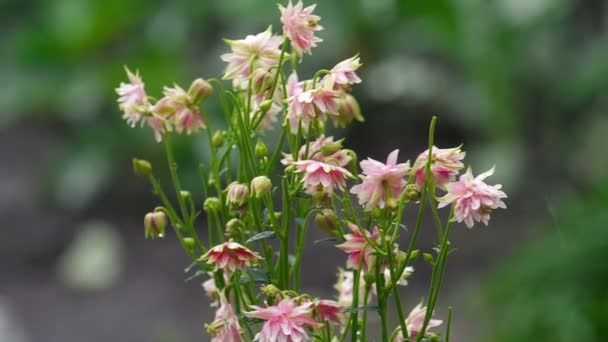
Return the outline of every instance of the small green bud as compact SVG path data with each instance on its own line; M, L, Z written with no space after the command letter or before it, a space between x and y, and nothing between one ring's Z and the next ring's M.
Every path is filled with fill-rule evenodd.
M222 205L220 199L216 197L209 197L204 201L203 208L205 212L209 214L212 213L216 213L220 211Z
M208 98L213 92L213 88L211 84L201 78L196 78L192 83L188 91L188 95L190 99L191 103L196 104Z
M261 139L257 141L255 148L255 153L256 157L260 159L265 157L268 156L268 149L267 147Z
M421 192L417 184L408 184L405 188L405 197L408 201L417 202L420 200L421 196Z
M331 209L325 208L321 212L317 213L315 217L315 221L320 228L325 232L331 235L334 235L339 224L339 219L335 212Z
M268 284L261 287L261 291L269 298L273 299L278 296L281 292L279 288L278 289L275 285L269 284Z
M269 100L265 100L260 103L259 109L262 114L265 114L270 108L274 102L272 99L267 99Z
M343 147L342 143L344 139L342 139L332 142L324 142L321 147L321 151L324 156L328 156L332 155L343 148Z
M375 273L371 272L365 272L364 277L364 279L367 285L371 286L376 280L375 275Z
M431 254L427 253L423 253L423 257L426 262L432 265L434 264L434 258Z
M358 158L356 153L352 150L348 149L343 149L346 153L346 155L350 158L348 164L346 165L346 169L350 171L355 177L357 177L359 172L358 167Z
M144 219L145 235L145 239L152 238L150 239L160 238L164 238L167 224L168 221L165 213L161 211L154 211L156 212L151 212L145 215Z
M222 146L224 141L225 131L217 131L213 134L212 139L212 145L217 148L221 147Z
M389 197L386 201L385 205L387 209L392 210L397 209L398 207L398 200L392 197Z
M244 231L245 227L244 223L239 219L237 218L232 218L226 223L226 227L225 234L227 237L234 238L238 236Z
M182 200L187 201L191 199L191 193L189 191L183 190L179 193Z
M268 177L264 176L259 176L254 178L251 182L251 189L256 198L260 198L269 192L272 186L271 180Z
M152 172L152 167L151 163L146 160L134 158L132 159L133 169L136 176L147 176L151 174Z
M185 237L183 240L184 246L189 249L193 249L195 247L196 243L194 239L190 237Z

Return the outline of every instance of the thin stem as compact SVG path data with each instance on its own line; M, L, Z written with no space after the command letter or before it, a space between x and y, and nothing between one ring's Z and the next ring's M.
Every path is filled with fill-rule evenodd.
M367 310L363 310L363 316L361 326L361 341L367 341L366 335L367 331ZM370 292L371 288L371 284L366 284L364 292L364 303L367 304L368 302Z
M377 301L379 309L378 312L381 321L382 341L387 341L388 332L387 329L387 321L386 317L387 313L386 296L384 292L384 286L385 288L384 279L384 275L380 273L381 266L381 258L377 258L376 262L375 273L376 281Z
M452 315L452 307L448 307L448 314L446 330L445 337L445 342L449 342L450 338L451 329Z

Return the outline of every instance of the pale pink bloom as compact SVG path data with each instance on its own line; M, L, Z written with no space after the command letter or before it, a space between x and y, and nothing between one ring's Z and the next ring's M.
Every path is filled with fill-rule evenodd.
M171 121L175 127L178 133L186 132L188 134L195 133L201 128L206 128L206 126L202 119L198 106L187 92L176 84L174 87L165 87L163 92L165 97L160 100L155 107L155 111L159 114L165 113L169 115Z
M160 143L165 132L167 131L171 131L171 127L164 118L151 114L153 115L143 116L142 119L142 125L146 124L153 130L156 141Z
M287 80L286 89L287 92L286 97L289 98L296 96L303 92L305 84L305 82L304 81L300 82L297 74L294 70Z
M226 203L233 206L242 207L247 203L249 194L249 187L245 184L240 183L236 182L232 182L232 183L228 185L225 191L227 192L226 199Z
M343 307L349 307L352 305L354 284L354 272L350 271L346 271L339 267L338 277L337 281L334 287L338 292L338 303ZM365 284L364 277L364 272L360 272L359 286L358 293L358 303L362 303L364 299ZM367 305L371 301L371 297L369 297Z
M263 326L261 331L255 337L255 341L264 342L274 342L278 341L285 342L302 342L309 341L309 337L307 332L307 328L316 328L320 326L311 316L314 302L305 302L299 306L294 299L287 298L282 300L274 306L264 308L257 306L252 306L254 311L244 313L246 316L261 319L266 321Z
M365 121L363 116L359 105L357 101L352 95L342 92L341 96L337 99L338 105L338 110L336 115L332 115L331 118L334 126L344 128L354 120L361 122Z
M212 324L207 326L207 328L212 336L211 342L241 342L242 340L240 333L240 327L238 319L232 307L231 303L228 302L222 293L220 296L220 305L215 314L215 320Z
M434 146L433 147L432 152L433 156L430 170L433 176L433 180L435 185L442 188L449 182L453 181L458 174L460 170L465 167L461 160L464 159L466 152L461 151L460 147L444 149L440 149ZM416 160L413 167L415 174L417 186L423 187L425 176L425 169L428 158L429 151L427 150L420 154Z
M409 338L412 339L416 339L421 332L425 318L427 310L427 306L422 306L422 304L418 304L410 313L406 319L405 323L408 330ZM442 324L442 320L430 319L427 328L426 333L430 329L438 326ZM400 342L404 341L402 334L399 334L395 341Z
M454 219L458 222L464 222L469 228L473 227L474 222L482 222L488 226L491 210L499 208L506 208L505 203L500 199L508 197L505 193L499 189L503 188L500 184L491 186L484 182L485 179L494 173L494 167L474 178L470 167L465 174L461 175L459 181L448 183L445 187L448 193L439 199L438 209L454 203Z
M280 5L281 17L280 19L283 24L283 29L285 33L290 39L295 50L300 54L306 53L311 54L311 48L318 46L316 44L323 40L314 35L314 33L323 29L318 23L321 18L318 16L312 14L316 6L316 4L304 8L301 0L294 6L290 0L286 8Z
M331 300L316 300L315 305L316 309L322 321L327 321L333 324L340 324L345 317L345 315L342 311L344 308L338 302Z
M343 190L346 182L346 178L351 178L353 177L351 173L343 167L314 160L304 160L293 162L296 167L296 172L300 173L304 173L303 182L306 188L307 193L312 194L317 190L322 190L330 195L333 194L334 189L337 188Z
M256 35L248 35L245 39L237 40L225 40L232 50L230 53L223 54L220 58L224 61L228 63L223 79L233 79L233 84L236 89L247 89L249 75L254 73L254 71L260 69L263 71L267 71L277 66L280 53L279 47L283 41L282 37L272 35L270 26L267 30ZM252 64L252 70L250 70L250 64Z
M395 203L397 202L406 183L403 177L409 173L409 161L405 163L397 164L398 154L399 150L395 150L389 154L386 164L385 164L370 158L359 163L364 174L360 176L362 179L362 183L352 187L350 192L358 196L360 205L365 205L365 210L369 211L376 207L383 208L388 201Z
M202 286L206 294L212 301L211 305L210 306L214 307L218 305L219 296L219 292L216 285L215 280L212 273L208 274L212 277L202 283Z
M407 280L412 274L414 272L414 268L411 266L406 266L402 274L398 277L397 285L402 286L407 286L408 284L408 280ZM389 268L385 268L384 270L384 274L385 284L389 284L392 283L391 275L390 272Z
M361 80L356 73L356 70L362 65L358 56L354 56L339 63L333 67L328 75L324 77L322 83L326 83L329 88L338 89L351 84L360 83Z
M222 269L227 277L229 276L237 270L245 271L247 267L258 263L259 255L238 243L230 241L215 246L200 258L217 269Z
M320 87L314 89L303 91L298 94L293 96L288 99L288 117L291 133L296 134L298 130L299 122L301 122L303 132L307 133L311 123L315 120L324 121L326 118L325 114L337 115L338 107L338 92Z
M115 90L119 96L118 100L119 108L124 112L123 117L131 127L135 126L149 110L149 104L147 95L144 89L144 84L141 78L137 72L134 75L126 66L125 69L129 79L129 83L121 82L120 86Z
M297 160L306 160L304 159L314 160L327 163L331 163L343 167L345 167L352 159L345 150L341 149L328 156L323 155L321 150L324 144L334 144L334 139L332 136L328 137L322 135L314 141L308 144L308 154L306 155L307 147L305 143L299 150ZM284 165L288 165L294 161L292 155L288 154L284 154L284 158L280 162Z
M352 234L344 234L345 242L336 246L338 248L348 254L349 254L347 261L347 267L355 269L360 267L365 270L369 270L371 266L375 263L375 257L372 255L373 249L366 241L365 237L372 242L379 243L380 239L380 234L377 227L374 227L371 233L368 231L352 223L348 222L347 226L352 233Z

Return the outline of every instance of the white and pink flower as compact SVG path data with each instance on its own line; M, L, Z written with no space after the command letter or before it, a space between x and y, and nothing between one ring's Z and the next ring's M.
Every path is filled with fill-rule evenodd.
M328 75L324 77L322 83L326 84L330 88L336 89L337 90L349 85L359 83L362 81L356 73L356 72L362 65L358 56L355 56L340 62L333 67Z
M313 121L317 120L324 122L326 118L326 114L337 115L338 111L338 103L339 93L333 90L320 87L299 92L295 91L297 95L291 96L288 100L288 117L290 130L292 134L296 134L301 121L302 130L306 133Z
M371 233L365 229L361 228L354 224L349 222L347 225L352 234L345 234L344 237L346 241L336 246L338 248L348 254L349 254L347 261L347 267L355 269L360 268L364 270L369 270L371 266L375 263L375 257L372 255L373 249L366 240L369 240L375 243L379 243L380 239L380 234L377 227L374 227Z
M301 0L294 6L290 0L287 7L279 6L281 13L281 20L285 34L289 37L295 50L300 54L306 53L311 54L311 48L316 47L318 43L323 40L315 36L315 32L319 31L323 29L318 23L321 19L319 16L312 14L317 4L314 4L304 8Z
M261 331L255 336L255 341L264 342L273 342L277 341L288 342L302 342L309 341L307 328L316 328L321 325L311 317L314 303L309 301L299 305L295 299L287 298L282 300L274 306L264 308L257 306L251 306L255 310L243 313L249 317L261 319L265 321Z
M314 141L308 144L308 148L306 144L305 144L299 149L297 159L299 161L308 159L310 160L314 160L326 163L331 163L345 168L352 159L344 149L340 149L329 155L325 155L321 152L324 145L333 144L335 143L333 136L326 137L322 135ZM294 162L293 156L290 154L284 154L284 158L280 161L284 165L288 165Z
M349 307L352 305L354 285L354 272L345 270L339 267L337 281L334 287L338 292L338 304L343 307ZM364 277L364 272L361 272L360 275L358 293L358 302L362 303L364 299L365 284ZM371 301L371 297L369 297L367 305Z
M150 105L144 88L144 84L138 72L134 74L125 66L125 70L129 79L128 83L121 82L120 86L116 89L116 93L119 95L118 102L120 110L124 112L123 117L131 127L135 127L135 126L149 110Z
M458 222L464 222L469 228L473 228L474 222L482 222L487 226L489 222L491 211L498 208L506 208L505 203L500 199L508 197L505 193L499 189L503 188L500 184L491 186L485 183L484 180L494 173L494 168L479 175L475 178L470 167L465 174L461 175L459 181L448 183L445 187L448 193L439 199L438 209L454 203L454 219Z
M211 342L241 342L242 340L240 333L240 327L238 318L233 309L231 303L229 303L223 293L220 296L220 304L215 315L215 321L206 327L212 337Z
M345 317L343 310L344 308L338 302L331 300L315 300L315 306L321 320L329 322L332 324L340 324Z
M163 92L165 97L160 100L155 107L155 111L160 115L164 113L168 113L172 124L174 125L177 132L180 133L184 132L188 134L196 133L201 128L207 128L201 116L198 108L198 104L193 103L194 99L183 89L177 85L173 87L165 87Z
M385 164L370 158L359 163L364 174L360 176L362 179L362 183L352 187L350 192L358 196L360 205L365 205L365 211L370 211L375 207L384 208L387 203L391 205L396 205L406 183L404 176L408 174L410 169L409 162L397 164L397 160L399 150L395 150L389 154L386 164Z
M307 193L312 194L317 191L321 190L329 195L333 194L334 190L336 189L344 190L347 178L353 178L353 175L346 169L340 166L314 160L304 160L293 162L296 167L296 172L305 174L302 181L304 183Z
M432 153L432 157L430 169L433 179L434 184L443 189L446 183L453 181L458 174L464 167L462 161L467 153L462 151L460 146L455 148L441 149L433 146ZM414 164L413 169L416 179L416 184L420 187L424 186L425 174L425 169L428 159L429 152L428 149L419 155Z
M205 261L209 264L214 266L217 269L222 269L227 277L228 277L236 271L245 271L249 266L257 264L260 258L258 254L245 247L238 243L230 241L215 246L202 256L201 260Z
M423 304L418 304L410 313L406 319L405 323L408 330L409 339L416 339L421 332L424 323L425 317L427 311L427 307L421 305ZM426 328L425 337L429 329L436 327L442 324L443 320L430 319ZM402 334L399 334L397 337L396 342L403 342L404 340Z

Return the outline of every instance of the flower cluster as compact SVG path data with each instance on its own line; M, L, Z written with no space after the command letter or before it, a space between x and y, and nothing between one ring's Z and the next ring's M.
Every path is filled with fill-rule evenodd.
M192 263L186 270L189 280L208 275L202 286L216 312L214 321L205 325L212 341L278 341L291 342L351 340L381 340L369 336L366 328L370 304L377 308L382 342L436 340L439 333L428 331L440 326L443 321L433 318L451 243L452 224L460 221L470 228L479 222L488 224L493 210L506 207L501 186L487 184L486 179L494 173L494 168L475 177L466 162L463 147L439 148L434 145L435 116L432 120L427 149L413 161L400 161L399 150L391 151L384 162L369 158L359 161L356 153L344 146L345 140L326 135L327 121L340 128L363 119L359 104L350 91L354 85L363 82L358 73L362 65L358 54L300 80L297 66L323 41L318 35L322 29L315 5L289 2L279 7L282 32L276 35L269 26L264 32L226 41L228 51L220 57L226 64L222 79L231 81L232 89L226 90L219 79L195 79L187 90L177 85L165 87L158 101L147 95L141 76L126 69L128 81L117 88L119 108L129 126L145 125L152 129L156 140L165 144L171 182L175 191L173 200L155 176L151 163L140 159L132 160L135 173L148 179L161 204L144 217L145 238L161 238L173 231ZM320 298L301 291L301 265L306 262L307 230L312 218L329 237L323 248L334 248L343 252L333 298ZM199 166L204 202L182 187L169 136L176 134L190 134L206 133L210 155L209 162ZM424 255L425 266L432 269L433 277L428 296L405 317L400 298L401 288L414 278L414 263L419 255ZM226 121L222 130L213 130L206 121L205 101L213 92L215 85ZM424 253L419 250L417 238L426 221L425 210L432 210L439 243ZM397 307L399 325L389 331L387 316L391 305ZM406 206L418 211L414 223L406 225ZM277 141L270 143L267 131L280 129ZM199 216L206 217L206 225L199 222ZM399 240L409 237L408 244Z

